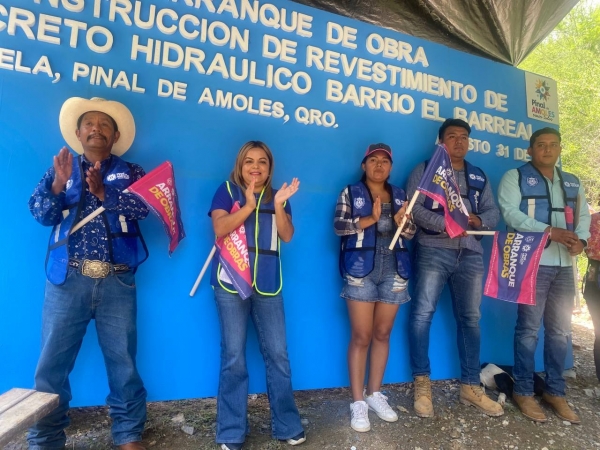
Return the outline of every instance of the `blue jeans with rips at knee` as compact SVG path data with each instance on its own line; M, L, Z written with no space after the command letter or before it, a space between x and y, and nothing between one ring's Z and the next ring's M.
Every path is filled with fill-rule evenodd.
M416 255L415 288L409 322L409 337L411 364L413 376L430 375L429 344L431 323L444 285L448 283L450 289L454 314L457 326L457 340L461 369L461 384L480 385L480 331L479 324L482 293L483 267L482 255L467 249L449 249L429 247L418 245Z
M137 337L136 317L137 311L135 279L131 271L120 274L111 274L105 278L93 279L80 274L76 269L70 268L64 285L56 286L47 281L42 318L42 348L35 375L35 390L59 394L59 406L50 414L38 422L29 430L28 439L30 449L38 450L63 449L66 441L65 428L69 425L68 411L71 398L69 375L73 368L89 322L94 318L100 347L105 360L110 392L106 399L112 421L112 435L115 446L141 440L146 417L146 392L136 367Z
M538 341L538 333L543 318L544 328L544 365L546 373L545 385L545 392L554 396L565 396L565 382L563 374L571 329L571 317L575 292L574 287L572 267L544 266L539 266L537 277L536 292L536 305L518 305L518 314L514 340L514 357L515 361L513 373L515 383L513 391L520 395L533 396L533 375L535 368L534 357Z
M249 316L253 320L258 336L261 352L266 365L267 391L271 412L271 422L273 438L284 440L294 437L303 431L300 416L296 406L291 383L291 373L287 350L283 299L281 295L265 296L254 292L252 296L243 301L238 294L230 293L219 287L215 287L215 298L219 317L221 334L221 363L217 404L217 420L216 443L244 443L248 427L247 420L248 374L246 360L246 345L248 322Z

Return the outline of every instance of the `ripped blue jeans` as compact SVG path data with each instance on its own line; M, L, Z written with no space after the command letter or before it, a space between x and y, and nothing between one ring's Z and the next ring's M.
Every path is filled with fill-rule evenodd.
M536 306L519 304L514 340L514 357L515 361L513 373L515 381L514 391L520 395L533 396L533 374L535 367L534 357L538 341L538 333L543 318L544 328L544 364L546 375L545 381L546 385L545 390L548 394L555 396L565 396L565 382L563 374L571 329L571 318L573 306L574 292L573 272L571 267L545 266L540 265L537 276L536 299Z

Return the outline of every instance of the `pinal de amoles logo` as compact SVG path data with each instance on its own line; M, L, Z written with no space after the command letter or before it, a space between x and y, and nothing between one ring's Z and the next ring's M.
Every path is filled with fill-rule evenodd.
M557 88L556 83L552 80L536 74L525 72L526 87L527 107L527 114L529 118L540 120L547 122L558 124Z
M540 79L536 80L536 90L535 92L539 95L539 99L543 101L547 101L550 96L550 87L545 80L541 80Z

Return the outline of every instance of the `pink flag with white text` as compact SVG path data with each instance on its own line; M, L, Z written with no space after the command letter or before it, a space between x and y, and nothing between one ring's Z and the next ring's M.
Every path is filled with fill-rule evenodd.
M146 205L162 222L169 239L169 255L173 252L181 240L185 237L185 233L181 216L175 182L173 167L169 160L165 162L128 187L127 190L141 199Z
M248 252L248 248L244 224L242 224L230 233L217 239L215 244L219 252L219 261L222 268L242 299L246 299L251 296L253 291ZM239 202L235 201L230 213L234 213L240 209Z
M536 288L537 274L541 257L548 238L548 233L538 232L514 232L495 232L493 245L488 274L484 290L485 295L502 300L521 304L536 305Z

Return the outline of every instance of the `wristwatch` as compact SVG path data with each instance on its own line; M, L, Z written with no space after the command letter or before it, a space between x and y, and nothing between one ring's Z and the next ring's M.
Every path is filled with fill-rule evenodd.
M584 251L586 250L588 245L586 240L583 239L579 239L580 241L583 245L583 249Z

